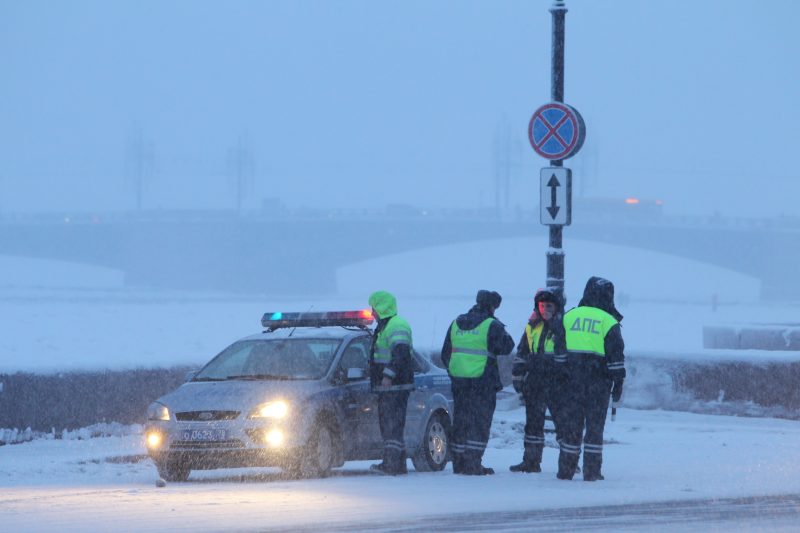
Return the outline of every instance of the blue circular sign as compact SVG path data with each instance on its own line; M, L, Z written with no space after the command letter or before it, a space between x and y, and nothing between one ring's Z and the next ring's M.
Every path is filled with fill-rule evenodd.
M552 102L542 106L534 112L529 124L528 132L531 145L536 153L549 160L563 160L575 155L581 148L585 139L585 124L580 114L572 107L559 102Z

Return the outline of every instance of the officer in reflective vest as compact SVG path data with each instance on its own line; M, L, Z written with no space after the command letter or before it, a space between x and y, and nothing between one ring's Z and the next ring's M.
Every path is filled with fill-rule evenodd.
M383 461L370 467L372 472L389 475L407 474L404 434L408 399L410 392L414 387L414 379L412 355L412 333L408 322L397 314L396 297L385 291L379 291L372 294L368 300L377 321L370 357L370 379L373 390L378 393L378 412L381 435L384 443Z
M574 476L583 443L583 480L588 481L603 480L601 473L604 429L610 394L615 404L620 401L625 376L624 357L624 344L621 333L620 321L624 318L614 306L614 285L609 281L599 277L591 277L587 282L583 297L578 306L565 314L563 321L566 337L568 380L568 390L563 407L563 437L560 443L559 470L557 475L558 479L570 479Z
M523 461L510 467L511 472L541 472L541 463L545 441L544 436L545 413L549 409L555 426L557 441L561 438L559 417L561 400L565 386L566 361L565 338L563 327L563 302L558 291L547 289L540 289L536 294L534 300L535 307L518 345L512 369L512 381L514 388L520 395L526 410Z
M482 466L482 457L489 439L491 423L496 404L496 392L502 389L496 356L509 354L514 349L514 342L501 322L494 317L494 312L500 305L502 298L497 292L482 290L477 293L476 304L465 314L460 315L451 325L446 336L442 350L442 361L448 370L451 380L454 403L454 418L451 439L451 448L454 472L458 474L475 475L494 474L493 469Z

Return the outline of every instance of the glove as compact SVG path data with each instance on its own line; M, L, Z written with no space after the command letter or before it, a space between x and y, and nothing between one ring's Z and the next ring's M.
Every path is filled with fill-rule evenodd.
M612 407L617 407L619 402L620 402L623 390L624 377L620 376L614 378L611 391L612 403Z

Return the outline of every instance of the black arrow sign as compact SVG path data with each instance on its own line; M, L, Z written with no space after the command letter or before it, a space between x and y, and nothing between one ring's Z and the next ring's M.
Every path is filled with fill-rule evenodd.
M557 188L561 185L557 178L555 174L552 174L550 179L547 184L548 187L550 187L551 195L551 203L550 207L547 207L547 210L550 214L554 221L560 209L556 204L557 192Z

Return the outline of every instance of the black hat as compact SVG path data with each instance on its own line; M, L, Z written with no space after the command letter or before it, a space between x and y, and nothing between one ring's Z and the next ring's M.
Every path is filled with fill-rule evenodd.
M495 291L483 290L479 290L476 296L476 304L483 308L497 308L500 306L502 299L501 295Z
M612 282L603 278L594 276L589 279L586 284L582 300L579 302L579 306L586 306L595 307L603 310L612 315L617 321L621 321L623 316L616 308L614 302L614 286Z
M542 301L547 302L551 302L555 304L557 308L563 308L563 300L560 289L550 288L546 288L537 290L534 299L534 303L538 305L538 303Z

